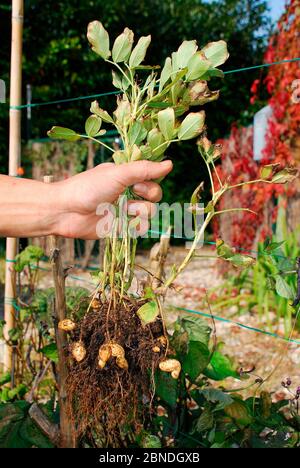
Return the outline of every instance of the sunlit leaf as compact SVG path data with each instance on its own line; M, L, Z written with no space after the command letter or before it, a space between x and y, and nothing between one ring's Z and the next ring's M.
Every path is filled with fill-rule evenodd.
M206 112L203 111L196 113L191 113L187 115L181 124L178 133L178 138L181 140L186 140L194 138L200 134L203 130L205 119L205 113Z
M226 42L222 40L216 42L212 42L208 44L203 48L201 52L203 52L208 60L210 61L213 66L213 67L217 67L225 63L225 62L229 57L229 55Z
M170 78L172 73L172 62L170 57L168 57L165 62L164 66L161 73L159 85L159 94L163 88Z
M159 309L158 305L156 301L149 301L151 302L147 302L139 308L136 312L140 319L143 325L146 325L155 321L159 314Z
M89 116L85 124L85 131L88 136L94 137L99 131L101 127L102 121L100 117L96 115L92 114L94 115Z
M172 140L174 132L175 126L175 114L174 109L170 107L166 109L159 112L158 113L158 122L159 128L161 132L166 140Z
M276 291L278 295L284 298L289 299L294 299L295 296L293 288L292 288L282 276L278 275L277 274L275 278L276 282Z
M81 138L80 137L76 132L70 129L62 127L57 126L53 126L47 133L50 138L57 139L62 139L70 141L76 141Z
M180 68L185 68L187 65L192 56L196 53L198 48L197 44L198 43L194 40L190 41L184 41L180 46L177 52L177 66Z
M190 58L189 62L188 62L187 66L188 72L187 70L186 77L187 81L199 80L200 79L204 76L207 70L211 67L211 63L199 52L198 52Z
M108 33L103 26L101 22L97 21L94 21L88 24L87 37L89 41L92 46L92 50L105 59L109 58L111 54L109 47L109 37Z
M141 64L145 58L147 50L151 42L151 35L147 35L149 36L144 36L140 38L137 44L132 51L129 62L129 66L132 68L135 68Z
M114 62L118 63L120 62L124 62L128 60L131 53L132 48L134 39L134 34L129 28L125 28L122 34L117 37L114 43L112 51L112 57L114 61Z

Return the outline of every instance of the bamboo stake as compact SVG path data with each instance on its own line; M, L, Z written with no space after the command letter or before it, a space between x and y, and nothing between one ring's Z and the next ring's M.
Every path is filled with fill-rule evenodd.
M68 342L66 333L58 328L58 322L64 320L66 316L65 285L65 272L63 266L56 236L50 236L50 254L55 291L55 308L54 306L55 321L54 325L55 327L56 339L58 354L58 381L59 395L60 417L60 448L76 448L76 443L75 432L73 429L73 425L68 416L67 405L67 395L66 384L68 376L68 362L66 354L66 351L68 347ZM44 176L44 183L52 183L54 179L53 176Z
M10 88L10 101L9 124L9 175L15 177L18 173L18 169L21 159L21 110L13 107L21 105L22 75L22 48L23 26L23 19L24 7L23 0L12 0L12 28L11 51ZM18 250L18 239L14 238L7 238L6 245L6 259L5 298L4 313L4 317L6 324L4 331L4 336L8 339L8 333L14 326L14 316L15 312L14 307L16 278L12 265ZM4 351L4 369L9 372L12 368L12 348L6 345Z

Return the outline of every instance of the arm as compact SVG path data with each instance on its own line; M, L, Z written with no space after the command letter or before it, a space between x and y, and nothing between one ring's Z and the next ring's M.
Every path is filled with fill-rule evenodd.
M96 225L100 218L96 214L97 206L101 203L114 203L127 187L133 186L134 192L149 201L129 201L130 208L129 213L133 215L146 206L149 213L153 212L153 202L159 201L162 194L159 185L151 180L167 175L172 170L172 163L168 161L157 163L146 161L139 161L118 166L110 163L100 165L95 168L70 178L64 181L51 184L25 179L18 179L6 176L0 176L0 237L27 237L44 236L52 234L68 237L87 239L96 239Z

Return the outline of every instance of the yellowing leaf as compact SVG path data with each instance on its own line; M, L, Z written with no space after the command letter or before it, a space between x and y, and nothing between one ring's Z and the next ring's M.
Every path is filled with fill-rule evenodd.
M103 59L107 59L111 55L109 47L109 37L108 33L103 26L101 22L97 21L94 21L88 24L87 37L89 41L92 46L92 50L102 57Z
M174 109L169 107L169 108L163 110L159 112L158 113L158 122L159 128L161 132L166 140L172 140L175 128L175 114Z
M181 140L186 140L191 139L199 135L203 130L205 119L205 113L206 112L203 111L196 113L191 113L187 115L181 124L178 133L178 138Z
M156 301L151 301L146 303L138 309L137 314L139 317L141 321L144 326L150 323L154 322L159 314L159 309L157 304Z
M93 137L98 133L101 127L102 121L100 117L96 115L92 114L94 115L89 116L85 124L85 130L87 135Z
M116 165L119 165L127 162L127 158L125 152L120 150L115 152L112 157Z
M147 50L151 42L151 35L147 35L149 36L144 36L140 38L137 44L134 48L131 54L129 62L129 67L134 68L138 66L142 63L145 58Z
M216 42L212 42L206 45L202 50L206 57L211 63L213 67L217 67L225 63L226 60L228 59L229 55L226 42L222 40Z
M70 141L76 141L81 138L80 137L76 132L70 129L58 126L54 126L47 133L50 138L57 139L62 139Z
M293 181L298 175L298 170L295 168L290 168L288 167L275 174L272 179L272 182L278 184L284 184Z
M134 39L134 34L130 29L126 28L125 28L123 33L117 37L114 43L112 51L112 57L114 61L114 62L118 63L119 62L124 62L128 60L131 53L133 43Z

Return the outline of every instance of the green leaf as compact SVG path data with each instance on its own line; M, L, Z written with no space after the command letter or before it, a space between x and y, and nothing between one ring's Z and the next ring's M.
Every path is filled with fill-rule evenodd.
M58 354L57 347L55 343L50 343L52 344L47 345L41 349L40 348L40 352L44 355L50 360L56 363L58 363Z
M182 364L182 367L185 373L189 376L192 381L195 381L199 376L205 369L209 363L210 357L210 351L206 345L198 341L190 341L189 346L188 353L184 357Z
M217 239L216 244L217 249L217 253L218 257L225 258L223 259L228 259L234 255L236 255L235 254L234 250L221 239Z
M223 392L222 390L214 388L209 388L202 390L198 390L198 395L202 396L209 402L218 404L216 409L219 410L223 409L233 403L234 400L232 398L229 394Z
M159 314L159 308L156 301L151 301L146 303L137 310L137 314L141 321L144 326L155 321Z
M293 288L292 288L282 276L278 275L275 276L276 284L276 291L278 295L284 298L289 299L294 299L295 296Z
M19 431L19 433L22 439L29 443L29 445L38 448L54 448L53 444L49 440L41 431L29 416L22 422Z
M204 320L199 317L187 316L181 318L182 327L188 334L190 341L198 341L208 346L210 338L211 329Z
M161 448L162 446L160 439L156 436L151 434L147 434L147 435L143 437L141 445L142 448L150 448L148 449L155 448Z
M53 126L50 131L46 132L50 138L57 139L63 139L69 141L76 141L81 138L80 137L76 132L70 129L58 126Z
M137 44L134 48L131 54L129 62L129 66L132 68L135 68L141 64L145 58L147 50L151 42L151 35L147 35L149 36L144 36L140 38Z
M125 28L122 34L117 37L114 43L112 51L112 56L113 60L115 63L124 62L128 60L131 53L132 48L134 39L134 33L129 28Z
M108 112L100 108L98 103L97 101L93 101L91 105L90 112L100 117L104 122L109 123L114 123L113 119L108 113Z
M128 132L128 136L129 144L132 145L136 144L137 145L141 144L141 142L145 139L147 135L147 131L140 121L136 121L131 127L129 131Z
M172 408L176 408L177 400L179 392L178 384L178 380L172 378L170 374L162 371L157 371L155 375L155 386L156 396L158 397L165 403Z
M196 40L191 40L193 41L184 41L180 46L177 52L177 66L180 68L185 68L187 65L192 56L197 52L198 46Z
M174 134L175 126L175 113L173 108L170 107L166 109L159 112L158 113L158 122L159 128L163 135L166 140L172 140Z
M212 412L210 408L204 408L203 412L202 413L198 419L197 419L192 432L193 433L197 432L198 433L205 432L213 428L214 422L214 417Z
M200 134L203 130L205 119L205 111L201 111L196 113L191 113L187 115L181 124L178 133L178 138L181 140L188 140L194 138Z
M215 351L211 359L210 364L212 367L214 371L218 376L218 380L222 380L227 378L229 377L233 377L239 379L240 377L233 362L228 356L224 355L218 351Z
M156 157L161 156L165 151L169 145L169 143L165 141L163 136L161 132L156 128L153 128L148 134L147 140L152 152L153 156Z
M228 59L229 55L226 42L222 40L216 42L212 42L208 44L203 48L201 52L205 54L206 58L210 61L213 66L213 67L217 67L225 63L226 60Z
M271 164L263 166L260 170L260 178L265 180L269 180L276 172L280 166L280 163L273 163L275 164Z
M96 136L99 131L101 127L102 121L100 117L96 115L92 114L94 115L89 116L85 124L85 131L87 135L92 137Z
M161 73L159 85L159 93L160 93L170 78L172 73L172 62L170 57L167 57L163 68Z
M111 52L110 54L109 37L108 32L107 32L100 21L94 21L88 24L87 36L88 40L92 46L92 50L102 57L104 59L110 58Z
M0 386L5 385L5 384L10 382L11 380L11 373L9 372L7 372L1 375L0 376Z
M210 67L211 67L211 63L200 53L197 53L191 57L187 65L188 72L187 70L186 77L187 81L189 81L198 80L202 78Z

